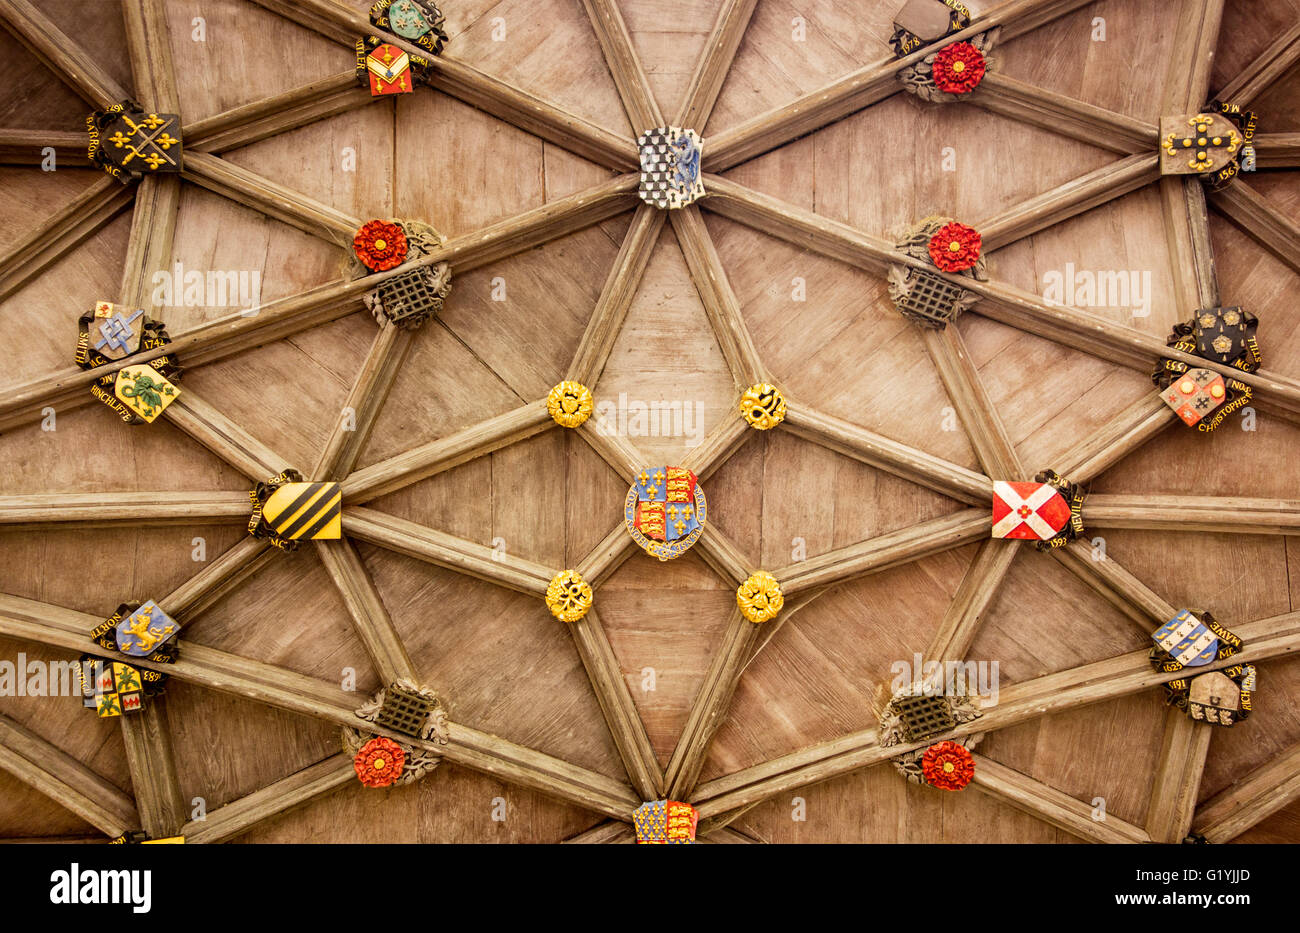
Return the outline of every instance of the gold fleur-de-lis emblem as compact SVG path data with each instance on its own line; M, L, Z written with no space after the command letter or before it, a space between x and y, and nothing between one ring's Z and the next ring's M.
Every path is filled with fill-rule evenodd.
M119 129L109 139L115 146L117 148L123 148L129 141L129 137L125 136Z
M155 129L165 124L165 121L156 114L150 114L141 122L150 129Z

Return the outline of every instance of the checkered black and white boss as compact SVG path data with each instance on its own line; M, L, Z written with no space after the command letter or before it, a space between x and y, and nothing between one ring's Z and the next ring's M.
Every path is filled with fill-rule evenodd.
M700 161L703 147L700 138L693 130L669 126L648 130L639 137L641 173L639 196L646 202L661 209L678 209L686 206L703 196L704 188L700 176Z

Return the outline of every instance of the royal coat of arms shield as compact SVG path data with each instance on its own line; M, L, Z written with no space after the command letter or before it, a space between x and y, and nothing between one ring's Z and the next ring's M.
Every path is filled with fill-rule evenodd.
M1219 649L1219 640L1200 619L1187 610L1181 610L1177 615L1154 632L1152 638L1156 645L1181 665L1187 667L1206 665L1216 659Z
M694 844L698 822L698 811L688 803L668 800L646 802L633 813L633 822L637 835L637 844Z
M1045 482L1017 482L995 481L992 514L992 537L1039 541L1046 541L1055 537L1069 525L1072 514L1070 505L1057 489Z
M691 547L699 537L705 524L707 508L704 494L694 473L686 468L663 466L643 468L630 488L625 503L625 524L634 540L652 556L665 560L677 557Z

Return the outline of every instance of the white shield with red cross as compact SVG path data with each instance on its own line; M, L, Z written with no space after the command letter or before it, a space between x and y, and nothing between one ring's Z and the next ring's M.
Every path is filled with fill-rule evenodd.
M1059 492L1050 484L1035 482L1015 482L995 481L992 518L992 537L1029 540L1049 540L1067 527L1071 516L1070 506Z

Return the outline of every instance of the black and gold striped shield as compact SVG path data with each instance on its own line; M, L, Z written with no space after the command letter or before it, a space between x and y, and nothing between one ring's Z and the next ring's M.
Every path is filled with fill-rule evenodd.
M286 484L275 490L263 506L262 518L275 534L288 540L323 539L337 539L341 537L341 488L337 482L324 482Z

